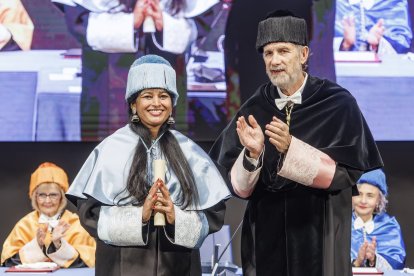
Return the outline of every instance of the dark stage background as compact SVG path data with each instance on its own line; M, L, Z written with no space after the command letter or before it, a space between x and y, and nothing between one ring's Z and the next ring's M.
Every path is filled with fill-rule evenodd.
M312 53L309 64L311 74L336 81L351 91L356 98L373 132L384 160L390 193L388 212L396 217L401 225L407 249L407 267L414 267L414 221L411 214L414 209L414 115L412 108L414 97L412 90L414 83L414 63L406 59L400 63L394 61L372 64L360 64L364 73L378 72L383 75L369 76L351 75L353 68L348 70L350 64L342 63L335 66L332 41L334 30L335 0L298 0L282 1L266 0L258 1L240 0L222 0L222 13L218 18L213 40L206 39L206 46L212 41L222 41L221 34L225 26L224 49L212 51L210 56L215 58L210 66L223 70L220 54L224 54L227 81L222 80L214 84L188 81L188 134L206 150L210 148L212 142L231 115L254 91L258 85L267 80L262 59L254 48L257 24L267 12L277 8L289 9L308 20L309 25L313 26L311 48ZM54 162L65 169L71 182L90 152L98 142L26 142L31 141L79 141L79 103L80 91L61 93L61 89L72 85L79 87L79 57L63 58L54 51L81 47L67 32L61 12L47 0L32 1L22 0L36 26L32 52L0 52L0 141L0 167L0 206L1 214L0 241L1 245L17 221L31 210L28 194L30 175L40 163L47 161ZM53 67L54 60L48 62L41 56L36 59L33 55L50 53L65 67L77 69L73 80L57 80L60 86L48 85L51 76L63 76L60 71ZM244 213L245 200L229 199L226 223L231 225L231 232L235 230ZM240 232L232 245L235 263L240 266ZM76 129L76 135L63 137L62 129ZM51 115L61 114L62 120L69 120L67 128L51 121L60 121L60 117ZM24 55L34 59L29 69ZM414 15L414 6L410 0L410 12ZM230 1L232 7L230 11L225 7ZM36 73L38 62L43 67ZM48 137L44 138L39 133L46 133ZM25 135L21 134L24 129L28 130ZM50 41L56 42L51 46ZM46 7L50 12L45 12Z
M71 182L96 143L67 142L51 143L0 143L0 178L1 182L0 197L1 222L0 233L0 243L2 244L16 222L31 210L30 201L28 197L28 191L31 172L35 170L40 163L47 161L54 162L65 169ZM412 210L414 210L414 187L413 183L414 175L413 165L414 161L414 142L379 142L378 145L385 163L385 170L389 187L389 213L397 218L402 228L407 251L407 267L414 267L414 236L410 235L414 232L414 222L412 218ZM245 202L238 199L230 199L227 205L226 224L230 224L232 234L243 217ZM236 264L240 266L240 233L238 233L232 245L234 259ZM212 143L199 143L207 151Z

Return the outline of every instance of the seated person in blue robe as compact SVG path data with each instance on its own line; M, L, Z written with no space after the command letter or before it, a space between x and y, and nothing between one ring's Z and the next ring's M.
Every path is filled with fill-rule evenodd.
M352 235L351 252L351 257L353 266L358 267L364 266L375 267L382 271L394 269L403 269L406 257L405 247L400 226L395 218L387 214L385 210L387 203L387 187L385 174L381 169L377 169L364 174L357 180L359 195L353 197Z

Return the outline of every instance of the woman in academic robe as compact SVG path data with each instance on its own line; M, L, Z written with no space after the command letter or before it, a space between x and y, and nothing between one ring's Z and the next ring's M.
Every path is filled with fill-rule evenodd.
M68 189L68 178L63 169L52 163L46 162L39 166L31 176L29 194L34 211L28 214L17 223L5 241L3 247L1 258L1 262L2 266L12 266L22 264L31 264L39 262L54 262L59 266L64 268L75 267L93 267L95 263L95 251L96 245L95 241L85 230L81 225L77 215L65 209L67 204L65 193Z
M100 143L89 156L68 191L67 196L78 208L81 220L86 229L97 239L96 274L101 276L110 275L122 276L129 275L202 275L198 249L208 234L218 231L222 226L224 221L225 205L224 201L230 194L220 173L206 153L191 140L179 132L171 129L174 122L172 115L178 97L175 71L166 59L155 55L147 55L135 60L129 71L125 99L128 104L130 122ZM165 218L165 225L158 225L153 218L160 215ZM159 175L158 168L166 172ZM158 167L152 164L163 164Z
M396 219L386 213L386 209L388 191L384 172L379 169L363 174L357 183L358 185L359 195L353 197L352 237L351 252L352 262L353 266L358 267L364 266L375 267L382 271L396 269L403 269L406 257L405 247L400 226Z

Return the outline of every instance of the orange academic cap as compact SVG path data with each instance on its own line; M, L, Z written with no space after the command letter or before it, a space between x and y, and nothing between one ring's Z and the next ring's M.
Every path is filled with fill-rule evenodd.
M68 179L67 175L64 170L53 163L49 162L46 162L41 164L31 176L29 192L29 197L31 197L33 192L40 184L47 183L55 183L59 185L65 192L67 191L69 186Z

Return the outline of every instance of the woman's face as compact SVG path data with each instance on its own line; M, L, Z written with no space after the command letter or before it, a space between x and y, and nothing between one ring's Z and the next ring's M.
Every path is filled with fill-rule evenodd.
M36 202L40 212L50 217L56 215L58 211L60 204L62 200L61 189L57 184L53 183L45 183L38 186L35 192L34 196L36 196Z
M365 218L368 219L372 216L374 212L376 207L379 203L380 197L380 190L376 187L370 184L362 184L358 185L359 196L353 196L353 203L354 209L357 215L363 219Z
M149 128L153 137L156 137L159 129L164 123L168 118L172 112L172 100L170 94L166 90L158 88L153 88L149 89L145 89L139 94L134 103L131 104L131 108L135 107L137 111L137 114L143 124L148 128Z

